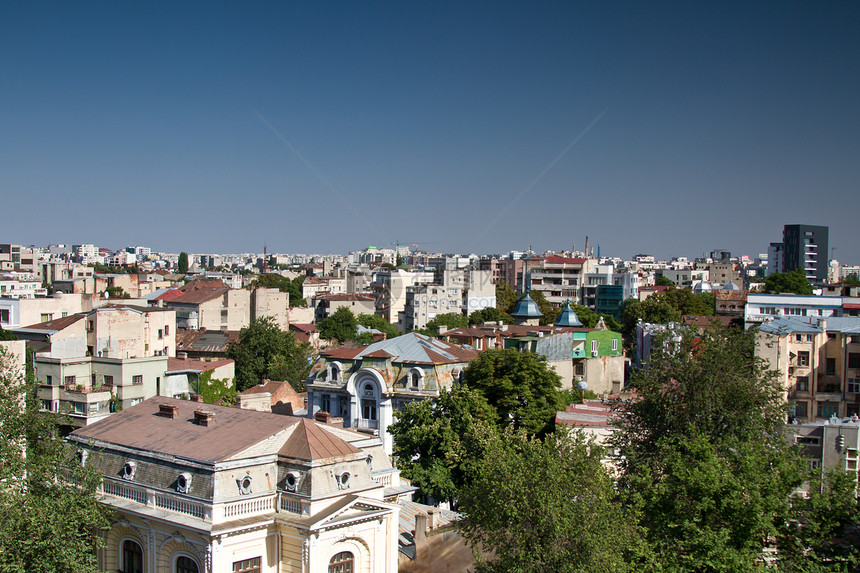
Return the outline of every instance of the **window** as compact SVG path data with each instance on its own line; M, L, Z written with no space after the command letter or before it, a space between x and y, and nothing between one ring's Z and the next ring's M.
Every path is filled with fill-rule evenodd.
M67 388L74 387L76 386L76 376L65 376L64 379L64 383Z
M261 573L261 557L254 557L256 558L247 559L240 561L234 562L232 569L233 573Z
M0 309L0 323L3 323L8 324L9 322L9 310L7 309Z
M854 369L860 369L860 353L848 353L848 367Z
M47 377L46 375L46 385L51 386L52 384L52 376L48 375Z
M836 358L826 358L826 375L831 376L836 374Z
M847 382L847 393L852 394L856 394L860 393L860 379L853 378L849 378Z
M796 334L795 337L796 342L802 342L803 335L801 334Z
M596 353L598 349L598 341L596 340L592 340L591 345L591 351L592 353Z
M164 334L165 336L169 335L169 325L165 325L164 328Z
M158 339L162 339L163 337L163 331L162 329L158 329L157 331L157 335Z
M817 418L830 418L831 416L838 415L838 410L839 404L836 402L819 402L817 408Z
M52 320L53 314L51 313L42 313L40 316L40 322L47 322Z
M806 342L812 342L813 340L813 335L809 334L807 334L806 337Z
M320 409L326 412L331 412L330 395L328 394L322 394L320 398Z
M198 565L194 559L184 555L180 555L176 560L174 569L175 573L199 573L199 569Z
M132 384L135 385L142 385L143 383L143 376L141 375L136 375L132 376Z
M613 339L612 342L612 349L613 351L617 351L618 349L618 341L617 339Z
M809 367L809 351L799 351L797 357L798 365L804 367Z
M808 418L808 403L805 401L798 401L795 405L795 418Z
M796 389L800 392L809 392L809 377L805 376L798 376L797 379Z
M328 573L353 573L354 569L354 558L352 552L341 552L332 557L329 564Z
M113 376L111 375L105 375L104 378L104 385L107 386L113 386Z
M143 573L143 553L140 545L134 541L130 540L125 540L122 544L121 554L122 552L121 561L122 566L121 571L124 573Z

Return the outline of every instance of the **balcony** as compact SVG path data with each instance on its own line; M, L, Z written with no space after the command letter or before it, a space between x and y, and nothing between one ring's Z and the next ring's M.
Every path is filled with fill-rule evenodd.
M363 419L358 419L356 422L356 427L359 431L366 430L379 430L379 420Z

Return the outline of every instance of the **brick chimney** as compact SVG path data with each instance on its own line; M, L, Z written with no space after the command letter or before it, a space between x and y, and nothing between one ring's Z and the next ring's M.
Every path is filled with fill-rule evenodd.
M203 403L203 400L202 395L194 393L190 395L190 401L199 403Z
M215 413L202 410L199 409L194 411L194 423L201 426L209 426L214 424L215 418Z
M315 420L321 423L325 423L327 424L331 422L332 417L329 412L322 410L318 410L315 415Z
M166 404L159 404L159 410L158 415L169 418L175 419L178 413L178 406L174 405Z

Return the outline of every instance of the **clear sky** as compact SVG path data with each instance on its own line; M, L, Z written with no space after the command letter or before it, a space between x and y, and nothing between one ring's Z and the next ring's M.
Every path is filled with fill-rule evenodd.
M679 2L234 2L0 2L0 242L35 244L87 242L114 248L138 244L173 252L257 252L266 242L270 252L341 252L398 241L435 251L480 253L584 247L586 234L604 255L696 256L719 247L754 256L780 237L786 223L830 225L830 243L841 262L860 264L860 2Z

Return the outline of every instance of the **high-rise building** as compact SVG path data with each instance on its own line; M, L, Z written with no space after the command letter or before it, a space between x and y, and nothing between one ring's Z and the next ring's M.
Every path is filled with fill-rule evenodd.
M799 268L804 269L808 280L815 282L825 282L828 275L828 242L829 228L825 226L801 225L785 225L783 233L783 272L789 272Z

